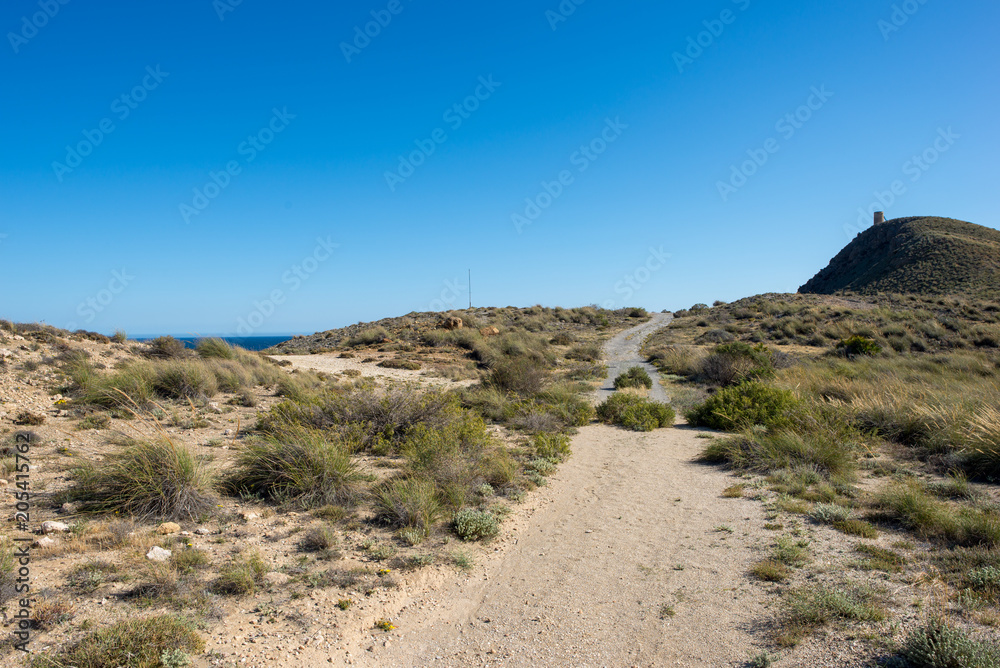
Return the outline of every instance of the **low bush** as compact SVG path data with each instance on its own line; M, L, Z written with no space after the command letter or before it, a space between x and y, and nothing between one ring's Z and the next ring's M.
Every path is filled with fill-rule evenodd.
M932 618L923 626L912 630L903 645L900 655L907 663L907 668L995 668L1000 665L1000 648L995 644L976 640L939 618Z
M185 347L184 343L171 336L161 336L146 342L148 347L144 352L145 357L160 359L176 359L180 358L191 357L194 352Z
M150 517L194 520L215 508L215 500L209 475L187 449L168 440L132 442L125 449L110 454L99 464L86 462L71 472L76 484L64 494L68 499L81 502L81 510L93 512L113 512L140 517Z
M405 370L420 370L423 366L418 362L401 359L392 359L390 360L385 360L376 365L382 368Z
M346 344L348 347L361 347L370 346L382 343L390 339L388 333L383 327L374 327L363 330L349 339Z
M790 411L795 408L798 402L790 391L773 388L758 382L747 382L731 387L723 388L710 396L708 400L688 411L685 416L690 424L727 431L733 431L758 425L769 427L778 427L788 424Z
M602 355L600 347L594 344L582 344L574 347L564 355L566 359L587 362L595 362L601 359Z
M303 427L287 426L280 431L253 439L237 455L232 470L224 482L224 488L232 494L241 495L249 494L299 508L318 508L326 505L351 503L356 497L360 475L350 453L359 445L348 437L331 432L321 432Z
M671 406L631 394L623 393L615 393L605 401L597 407L597 418L606 423L618 425L634 431L651 431L657 428L674 426L675 412Z
M858 335L855 335L840 341L836 344L836 351L841 355L848 358L853 358L861 356L878 356L882 351L882 347L873 339Z
M922 484L914 479L893 484L883 490L877 497L874 503L875 507L921 537L952 545L996 547L1000 544L1000 516L994 510L960 505L936 499Z
M755 346L741 342L719 344L701 363L701 376L709 381L723 386L727 386L746 381L773 378L775 371L775 367L771 351L761 343Z
M785 470L809 470L829 476L848 475L855 467L854 455L848 444L834 435L821 432L801 434L786 430L763 433L752 430L735 437L713 440L699 456L701 462L716 464L725 464L734 470L764 473Z
M181 666L180 657L186 657L188 653L196 654L204 651L205 643L189 623L173 615L162 615L153 617L139 618L131 617L91 633L69 648L55 654L37 654L31 664L39 668L61 668L65 666L75 666L79 668L102 668L116 666L128 666L132 668L159 668L169 664L163 661L165 656L174 657L172 665Z
M495 515L489 511L467 508L459 511L455 516L454 524L456 532L461 539L467 541L478 541L496 536L499 532L499 522Z
M633 366L624 373L615 378L614 385L615 389L634 388L643 388L650 389L653 385L653 381L646 370L639 366Z
M562 460L569 456L571 440L567 435L554 433L537 433L532 438L531 443L539 457L550 459Z
M211 589L216 593L225 595L242 596L254 594L266 585L264 577L269 570L267 565L259 553L252 552L248 554L241 555L226 563L221 567L219 576L213 584Z
M437 498L437 488L432 481L414 478L387 482L374 493L376 519L392 526L416 528L426 535L432 525L441 515L441 506Z
M541 391L546 380L546 371L535 362L524 356L499 361L493 364L490 369L486 384L500 391L512 392L521 395L528 395L535 394Z
M236 359L237 354L233 347L223 340L219 338L205 338L198 341L195 348L197 354L203 358Z

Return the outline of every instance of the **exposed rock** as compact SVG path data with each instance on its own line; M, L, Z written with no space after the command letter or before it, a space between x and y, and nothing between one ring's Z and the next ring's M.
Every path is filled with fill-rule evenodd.
M172 534L177 533L181 531L181 527L177 523L171 522L166 522L159 525L157 529L157 533L164 535L168 535Z
M62 522L54 521L47 521L42 523L41 527L43 534L60 533L67 533L70 529L69 525Z
M450 317L442 319L440 327L447 330L454 330L463 328L464 324L461 318L453 317Z
M211 530L205 527L200 527L194 531L195 534L200 536L209 535L212 533Z
M484 337L490 337L499 335L500 333L499 328L491 326L489 327L480 328L479 333Z
M249 521L260 518L260 515L258 513L250 511L241 511L240 515L245 521Z
M154 546L146 553L146 558L152 561L159 562L163 562L169 559L172 555L172 551L164 549L158 546Z
M62 504L60 508L60 513L68 515L76 514L79 510L79 504L70 502Z
M32 545L37 548L41 548L48 547L56 545L58 541L50 537L45 536L35 540Z

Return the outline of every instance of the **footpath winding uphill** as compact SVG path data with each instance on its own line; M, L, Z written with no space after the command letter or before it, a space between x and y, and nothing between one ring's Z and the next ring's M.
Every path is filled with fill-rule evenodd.
M738 666L758 651L752 629L765 615L761 591L745 578L755 545L763 545L761 505L746 499L724 499L719 495L733 480L714 468L699 465L692 461L705 444L694 430L681 426L645 434L596 425L581 429L573 442L573 455L531 503L531 511L511 522L512 535L472 572L426 594L415 596L396 619L398 630L391 641L373 643L353 659L356 666ZM660 316L609 341L605 349L611 377L640 360L639 348L646 335L670 322L668 314ZM657 384L658 398L667 399Z

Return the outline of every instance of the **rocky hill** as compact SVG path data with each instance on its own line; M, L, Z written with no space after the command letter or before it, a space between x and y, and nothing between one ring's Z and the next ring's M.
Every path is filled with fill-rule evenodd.
M935 217L910 217L891 220L875 225L861 233L831 260L830 264L799 289L799 293L826 294L849 292L864 294L893 293L931 295L961 295L991 299L1000 296L1000 231L955 219Z

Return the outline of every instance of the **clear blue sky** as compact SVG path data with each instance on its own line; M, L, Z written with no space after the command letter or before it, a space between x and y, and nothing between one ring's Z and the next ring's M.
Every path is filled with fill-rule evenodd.
M942 0L845 0L835 3L722 0L690 2L578 0L471 4L420 0L274 3L257 0L108 1L10 0L0 9L3 148L0 159L0 317L109 332L199 334L242 333L309 332L366 320L466 304L466 271L472 268L475 305L641 305L658 310L770 291L793 291L827 263L867 218L877 192L897 191L886 215L944 215L997 228L999 5L992 0L947 3Z

